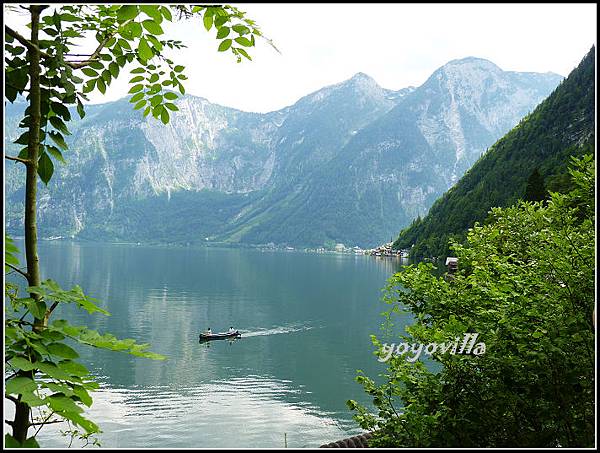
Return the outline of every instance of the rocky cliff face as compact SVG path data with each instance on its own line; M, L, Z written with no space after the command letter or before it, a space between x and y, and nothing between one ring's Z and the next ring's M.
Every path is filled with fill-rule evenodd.
M380 88L372 78L361 73L344 82L324 88L279 111L263 114L243 112L211 103L201 98L188 96L178 102L179 110L168 125L141 116L126 100L90 107L85 119L72 122L67 165L56 165L56 172L48 187L40 190L40 227L42 236L73 236L105 239L192 242L209 240L234 242L321 245L328 240L366 247L387 240L418 214L423 214L437 197L453 184L495 140L504 134L551 92L561 79L559 75L505 72L487 60L468 58L451 62L436 71L421 87L393 91ZM18 166L6 164L7 230L19 235L22 210L23 182ZM16 127L23 104L10 105L6 115L7 150L16 149L9 141L19 136Z

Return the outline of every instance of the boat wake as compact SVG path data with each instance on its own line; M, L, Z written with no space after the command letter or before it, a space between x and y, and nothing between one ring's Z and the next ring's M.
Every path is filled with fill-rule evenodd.
M243 338L253 337L258 336L264 336L281 334L285 334L303 331L311 330L315 328L314 326L296 325L289 326L282 326L276 327L269 329L263 329L247 331L239 330Z

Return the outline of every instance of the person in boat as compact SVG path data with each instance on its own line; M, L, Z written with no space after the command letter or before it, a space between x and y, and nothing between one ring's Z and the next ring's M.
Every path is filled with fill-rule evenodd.
M235 333L235 331L233 327L231 325L228 332L230 334Z
M204 333L207 335L212 335L212 332L210 326Z

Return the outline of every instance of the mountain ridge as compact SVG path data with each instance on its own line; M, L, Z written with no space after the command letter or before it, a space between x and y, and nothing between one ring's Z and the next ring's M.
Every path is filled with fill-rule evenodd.
M88 106L88 117L73 122L66 167L58 164L49 188L41 186L40 231L45 236L95 237L109 240L199 242L206 240L249 244L274 243L313 246L333 241L363 246L375 245L425 211L452 182L499 134L545 97L559 77L538 74L525 76L525 81L506 80L506 87L494 85L496 98L475 108L497 108L501 126L488 132L458 96L453 123L433 115L450 109L453 94L442 89L435 97L422 86L394 91L382 88L369 76L360 72L346 80L309 93L290 106L268 113L247 112L212 103L203 97L187 96L177 102L180 108L166 127L142 118L124 99L109 104ZM22 208L19 199L20 182L16 168L7 169L7 231L17 231ZM422 130L427 121L444 125L439 137L427 136ZM466 75L460 84L466 100L479 96ZM465 133L464 159L456 159L458 143L451 134ZM16 138L15 109L7 120L7 139ZM525 97L518 108L509 107L514 91ZM454 176L446 171L449 161L460 161Z
M537 169L555 191L560 189L571 154L578 155L588 151L593 144L595 123L594 116L595 82L594 78L595 48L593 46L577 67L536 109L520 121L518 125L494 144L465 174L458 183L449 190L433 204L426 217L414 221L411 226L402 230L393 244L394 248L411 249L412 256L416 258L448 254L448 240L452 237L461 238L473 223L484 221L489 209L496 206L507 206L524 197L528 179Z

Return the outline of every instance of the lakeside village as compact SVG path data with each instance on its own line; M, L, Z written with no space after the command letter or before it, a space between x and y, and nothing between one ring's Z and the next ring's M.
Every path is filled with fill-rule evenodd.
M336 253L362 255L368 255L378 257L385 257L408 258L409 254L409 250L397 250L392 248L393 242L389 242L376 247L372 249L363 249L357 246L352 247L348 247L341 243L334 243L332 240L331 244L326 244L325 246L316 248L309 248L299 247L299 248L271 243L253 246L249 247L265 250L274 250L297 251L316 253ZM39 238L45 241L70 240L74 240L75 237L51 236ZM203 245L212 246L230 246L233 244L221 243L206 243ZM142 242L115 242L118 244L123 244L142 245ZM13 236L18 239L23 239L19 236ZM210 239L206 237L206 242ZM186 245L191 245L191 242Z
M379 257L387 257L408 258L409 252L408 250L396 250L392 248L393 241L371 249L363 249L357 246L352 247L348 247L341 243L333 244L327 246L316 248L296 248L288 246L284 247L276 246L273 242L261 247L261 248L274 249L281 249L289 251L302 251L316 253L339 253L346 254L367 255Z

